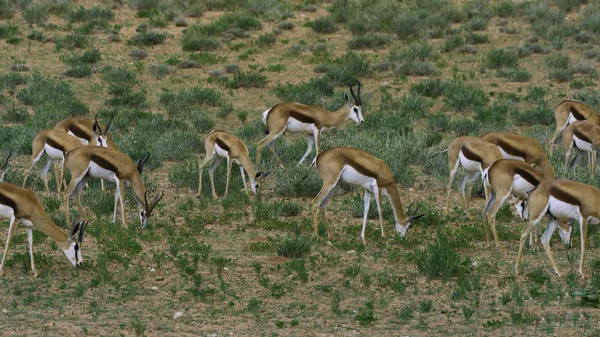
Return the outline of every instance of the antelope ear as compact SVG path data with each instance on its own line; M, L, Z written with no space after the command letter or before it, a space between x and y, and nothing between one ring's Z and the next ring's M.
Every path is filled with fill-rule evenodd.
M259 172L255 175L255 179L264 179L269 176L272 172L273 171L269 171L265 173L261 172Z
M344 93L344 97L346 101L350 106L352 103L347 93L345 91Z

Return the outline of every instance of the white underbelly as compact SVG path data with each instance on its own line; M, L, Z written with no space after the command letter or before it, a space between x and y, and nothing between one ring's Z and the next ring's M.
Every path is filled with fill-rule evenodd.
M11 207L1 204L0 205L0 218L5 219L9 219L14 215L14 211Z
M524 161L524 158L519 156L515 156L511 155L506 152L500 147L498 146L499 149L502 154L503 158L506 159L512 159L517 160Z
M465 170L472 172L477 172L482 171L481 163L477 161L475 161L468 159L463 155L462 151L460 151L459 154L459 159L461 164Z
M72 136L76 137L77 138L81 141L83 145L87 145L89 143L86 139L75 136L71 131L68 131L67 133Z
M64 156L62 151L51 146L47 144L45 144L44 148L47 155L53 160L62 160Z
M520 176L516 174L513 180L513 185L512 194L517 196L522 199L526 199L527 197L527 193L531 191L535 186Z
M347 165L344 165L341 175L341 179L345 182L351 184L358 185L371 192L374 193L374 187L377 186L377 182L375 178L363 175L356 170L351 166Z
M215 151L216 155L221 156L219 157L229 158L228 151L227 151L220 147L215 143Z
M550 195L549 202L550 206L548 210L554 217L561 219L579 219L581 216L579 206L569 204L565 202L559 200L551 196Z
M316 127L311 123L307 123L301 122L293 118L289 118L288 121L286 128L286 132L293 133L308 133L312 134L316 129Z
M580 151L591 152L592 150L592 144L584 140L580 139L574 135L573 134L573 139L575 143L575 145Z
M92 161L91 160L88 173L91 177L96 178L98 178L106 180L113 182L115 182L116 178L116 174L113 172L109 170L102 168Z
M569 125L579 120L575 118L572 113L569 113L569 117L567 123L567 125Z

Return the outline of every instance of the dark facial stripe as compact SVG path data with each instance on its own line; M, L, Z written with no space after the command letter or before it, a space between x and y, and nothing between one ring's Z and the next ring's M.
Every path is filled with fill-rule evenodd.
M302 113L297 111L290 111L290 117L291 117L301 122L305 123L314 124L314 122L315 122L313 118Z
M47 137L46 142L46 143L52 147L57 149L63 152L65 151L64 147L56 141L50 137Z
M0 204L6 205L7 206L13 209L14 213L17 214L17 205L15 201L9 197L1 193L0 194Z
M86 132L86 130L80 128L77 125L73 124L74 125L70 125L69 131L70 131L76 136L80 138L86 139L88 142L91 141L92 137L91 138L89 132Z
M550 195L554 197L559 200L569 204L572 205L580 206L580 204L577 198L556 186L552 186L550 190Z
M515 170L515 174L517 174L527 181L529 183L534 186L536 186L541 182L528 172L524 170L518 168L516 169Z
M113 172L117 174L118 176L118 168L110 162L102 157L95 154L92 154L90 158L92 161L102 168Z
M230 151L230 149L228 145L225 142L218 138L216 138L216 143L219 147L228 152Z
M521 150L514 147L509 143L501 139L497 139L496 141L496 145L498 146L508 154L512 156L516 156L519 157L524 158L526 157L526 153L521 151Z
M571 106L570 109L571 114L578 120L586 120L586 118L573 106Z
M590 139L583 133L578 129L576 127L573 131L573 134L578 138L589 143L592 143Z
M463 145L461 148L461 151L466 158L473 161L480 162L481 164L482 160L478 155L471 151L468 147Z

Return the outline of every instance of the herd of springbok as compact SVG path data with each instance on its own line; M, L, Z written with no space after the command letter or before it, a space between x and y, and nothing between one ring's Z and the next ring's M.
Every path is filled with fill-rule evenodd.
M32 141L32 159L25 171L22 188L3 181L11 151L0 164L0 216L10 220L6 243L0 267L0 277L3 273L8 249L18 224L23 224L27 230L32 272L38 276L34 261L32 229L36 228L52 238L75 266L82 264L81 244L88 221L86 213L80 202L80 196L89 179L96 178L115 182L114 223L120 203L122 225L127 226L124 203L125 182L132 188L138 205L141 225L145 227L163 193L159 191L150 202L140 174L150 154L144 154L135 164L128 155L118 150L110 134L112 118L107 125L81 117L69 117L55 125L54 129L40 131ZM486 204L482 213L488 245L490 240L488 225L491 229L496 247L500 248L495 219L496 214L512 195L516 198L514 205L520 218L529 222L522 231L515 269L518 275L525 240L529 237L531 245L537 238L537 225L545 216L549 221L540 241L557 275L561 275L549 246L550 238L558 226L562 242L569 245L574 219L580 223L581 247L580 275L585 278L584 263L588 223L600 224L600 190L594 186L558 178L544 150L536 140L515 133L495 132L478 137L458 137L448 145L447 152L450 173L445 209L447 216L453 179L461 166L465 175L459 186L462 203L467 217L471 218L469 203L472 182L481 177L485 192ZM280 166L284 167L274 147L274 141L286 132L306 134L309 147L297 165L302 164L315 147L316 155L309 169L314 165L324 184L312 204L314 235L318 237L318 221L321 214L329 239L334 236L325 213L326 206L340 180L364 188L364 213L360 238L364 244L368 212L372 198L376 201L382 238L384 234L381 201L383 195L390 201L395 220L395 229L400 237L406 236L412 222L422 217L413 202L404 213L399 191L391 170L384 161L362 150L345 147L336 147L320 152L321 133L351 119L360 125L364 123L361 107L360 82L356 80L357 88L349 87L350 96L344 93L347 105L333 112L320 107L289 102L276 104L262 114L267 136L258 143L256 164L260 165L261 151L268 146ZM588 153L592 177L595 172L596 152L600 152L600 116L584 103L568 99L555 106L556 130L547 143L550 153L561 133L565 152L564 171L567 175L580 161L584 151ZM203 168L214 158L209 174L213 198L217 198L214 185L214 171L223 159L227 159L226 195L229 189L232 163L238 164L247 194L246 172L252 193L258 193L259 183L268 173L256 172L249 157L248 148L242 140L224 130L212 130L204 140L206 157L199 163L199 184L197 197L201 197ZM37 196L25 187L31 169L45 153L48 162L41 172L46 192L50 193L47 175L55 161L60 161L60 171L54 165L57 193L63 200L67 225L69 221L69 199L74 196L82 221L73 221L67 234L50 219ZM569 155L576 149L576 157L569 163ZM70 173L70 183L65 182L66 168Z

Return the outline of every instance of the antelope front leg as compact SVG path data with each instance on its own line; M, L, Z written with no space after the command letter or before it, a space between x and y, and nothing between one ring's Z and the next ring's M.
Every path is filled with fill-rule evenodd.
M231 158L227 157L227 170L226 187L224 197L226 197L228 192L230 179L231 175L232 167L232 162Z
M544 249L548 257L557 276L561 278L561 274L559 270L556 262L553 256L553 254L550 248L550 240L553 234L556 229L558 223L558 219L553 219L548 223L547 227L542 236L541 242Z
M124 200L124 182L121 180L116 180L116 187L118 190L120 202L122 219L122 222L126 229L127 228L128 228L125 215Z
M368 214L370 207L371 200L374 194L367 190L365 190L364 193L364 199L363 220L363 224L361 232L361 238L364 244L366 245L366 237L365 235L366 225L368 218Z
M33 241L33 235L32 228L26 227L27 234L28 238L29 250L31 262L31 268L35 278L39 276L39 274L36 268L34 260Z
M313 144L314 144L314 140L312 135L308 134L307 137L307 149L305 153L299 162L297 166L300 166L308 156L312 150Z
M3 255L2 260L0 263L0 277L5 275L4 266L10 244L16 230L17 225L20 220L18 222L17 219L13 216L12 215L11 220L7 234L7 239Z
M588 218L586 217L581 217L580 220L581 250L580 264L579 271L582 279L588 278L584 271L585 247L586 249L587 239L587 234Z
M382 238L386 238L385 237L383 226L383 219L381 206L380 189L378 186L374 186L375 196L379 218L381 233Z
M536 226L539 221L539 219L535 219L538 220L537 222L533 219L531 217L527 225L521 232L520 243L516 262L515 267L515 272L518 276L520 273L520 261L521 263L523 249L525 242L527 239L534 226Z

